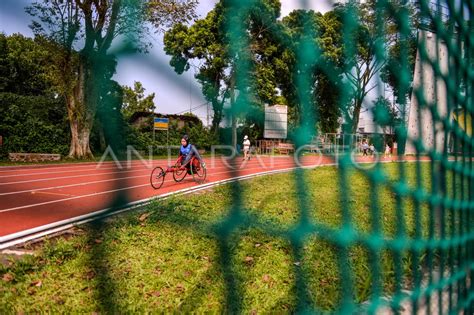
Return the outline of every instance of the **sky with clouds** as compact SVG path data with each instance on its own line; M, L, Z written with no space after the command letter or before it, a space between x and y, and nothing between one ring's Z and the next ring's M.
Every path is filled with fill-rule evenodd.
M113 77L121 84L133 86L134 81L142 82L147 94L155 92L156 111L161 113L172 114L187 112L190 108L207 124L208 111L198 83L195 81L193 71L189 71L181 75L177 75L169 65L169 57L164 54L161 36L152 39L153 47L150 54L131 57L124 57L118 60L117 74ZM32 1L22 0L0 0L0 31L8 35L15 33L21 33L27 36L33 36L28 26L31 22L31 18L23 9ZM282 16L285 16L294 9L305 8L321 12L325 12L331 9L333 1L320 0L316 1L300 0L282 0ZM213 7L216 1L210 0L201 0L198 7L198 15L203 18Z

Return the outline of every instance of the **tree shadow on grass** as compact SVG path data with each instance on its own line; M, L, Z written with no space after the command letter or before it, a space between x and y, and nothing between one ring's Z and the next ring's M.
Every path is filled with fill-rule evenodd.
M86 279L92 281L94 288L94 297L99 308L98 312L109 313L116 313L121 312L116 303L118 299L116 295L117 289L115 282L110 273L110 265L107 245L104 241L105 233L109 238L112 236L109 228L109 224L103 218L92 222L89 226L89 232L87 236L87 243L91 248L88 257L88 263L89 269L85 275ZM118 194L106 214L112 213L123 207L127 202L125 194Z
M214 262L210 270L200 277L200 282L205 283L212 273L219 274L225 286L225 301L223 306L226 313L238 313L242 312L243 297L242 284L242 278L235 269L234 260L235 249L242 235L250 229L256 229L265 231L265 234L277 238L288 240L287 230L279 226L277 222L262 219L255 215L245 211L240 212L239 217L235 217L236 213L230 213L224 218L214 223L208 221L200 220L196 214L191 212L187 213L174 210L180 205L179 202L169 201L168 205L155 204L153 212L149 217L151 222L164 222L168 224L175 225L177 228L190 230L192 233L213 239L217 242L218 254L213 260ZM192 310L193 305L205 303L207 290L205 285L198 284L187 295L178 310ZM239 227L233 227L234 222L240 222ZM297 300L296 291L295 289L295 301Z

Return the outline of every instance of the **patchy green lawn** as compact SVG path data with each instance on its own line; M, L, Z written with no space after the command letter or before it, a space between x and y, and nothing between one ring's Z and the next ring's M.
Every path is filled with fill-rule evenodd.
M322 310L336 309L341 301L341 287L349 281L340 277L341 257L347 258L348 267L354 279L355 301L359 303L369 299L374 285L372 279L374 262L364 241L351 243L345 254L341 252L340 241L331 237L345 236L340 233L344 220L340 199L344 197L355 229L361 241L379 225L385 239L395 238L397 231L395 194L384 185L379 185L375 196L369 178L376 181L380 178L358 172L351 173L344 181L350 190L342 190L338 170L332 166L288 174L262 177L238 184L222 186L207 192L155 202L140 211L119 216L101 225L82 227L84 234L68 239L57 239L43 245L35 257L30 256L0 267L0 313L102 313L191 312L210 312L241 311L245 313L294 312L298 306L305 303ZM382 274L382 288L385 293L393 292L395 285L393 254L386 247L377 257ZM414 217L414 203L407 199L403 205L403 221L407 236L414 236L416 219L423 227L427 225L427 206L420 207L419 218ZM398 180L398 164L392 163L382 167L385 178L392 182ZM415 164L406 164L406 183L410 189L416 188ZM423 164L422 169L424 189L430 191L430 164ZM409 254L403 257L404 278L409 278ZM244 211L238 211L239 193L242 193L241 206ZM305 242L299 243L299 236L306 235ZM304 217L312 224L301 225Z

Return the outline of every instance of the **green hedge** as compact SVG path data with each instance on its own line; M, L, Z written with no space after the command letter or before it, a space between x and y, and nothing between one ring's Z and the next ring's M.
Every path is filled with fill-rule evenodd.
M3 138L3 144L0 148L0 158L6 158L9 152L52 153L58 153L64 155L68 154L70 139L70 134L66 111L63 99L44 96L25 96L9 93L0 93L0 134Z
M171 122L170 125L169 131L155 131L155 141L153 141L153 135L151 119L150 119L149 128L138 129L132 126L128 126L127 139L127 143L135 147L136 150L149 152L148 151L149 146L166 146L167 144L171 146L178 146L183 135L185 134L189 135L192 144L196 146L199 150L203 149L207 151L210 151L212 145L219 143L217 137L207 128L206 128L201 124L193 122L186 122L183 128L178 128L176 122Z

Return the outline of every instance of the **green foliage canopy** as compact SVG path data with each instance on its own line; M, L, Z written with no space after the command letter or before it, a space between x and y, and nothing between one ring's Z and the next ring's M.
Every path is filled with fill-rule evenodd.
M19 34L8 36L0 33L0 134L3 138L3 144L0 148L0 157L5 157L8 152L59 153L65 155L68 147L69 129L67 125L67 115L64 106L64 100L56 94L52 88L52 83L47 75L49 66L49 51L43 47L43 39L39 38L34 40Z
M155 96L155 92L146 96L145 95L145 89L141 82L135 81L133 88L128 86L123 86L123 101L121 109L123 115L125 119L129 119L135 112L148 112L153 113L155 108L153 100Z

